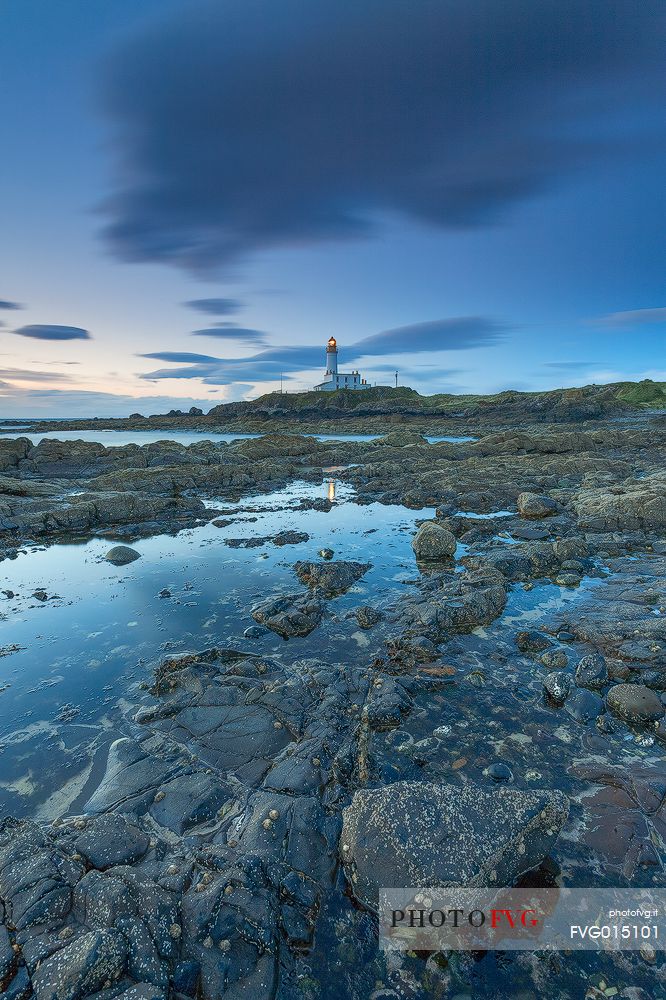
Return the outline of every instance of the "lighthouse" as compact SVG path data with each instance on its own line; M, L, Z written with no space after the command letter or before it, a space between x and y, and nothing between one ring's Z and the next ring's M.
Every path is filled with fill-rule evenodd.
M366 379L362 377L358 370L347 373L339 373L338 368L338 351L336 338L330 336L326 346L326 359L325 380L314 387L315 391L335 391L340 389L363 390L371 387Z
M326 375L336 376L338 372L338 358L337 343L335 337L330 337L327 344L326 351Z

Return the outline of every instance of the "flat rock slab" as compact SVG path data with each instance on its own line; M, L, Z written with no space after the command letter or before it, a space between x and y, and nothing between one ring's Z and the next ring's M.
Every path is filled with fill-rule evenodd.
M351 804L344 810L341 843L342 860L355 896L366 907L377 909L379 887L403 886L407 887L450 886L473 887L511 885L520 875L539 864L548 854L568 814L568 798L561 792L523 791L502 787L487 791L479 787L398 782L386 787L356 791Z

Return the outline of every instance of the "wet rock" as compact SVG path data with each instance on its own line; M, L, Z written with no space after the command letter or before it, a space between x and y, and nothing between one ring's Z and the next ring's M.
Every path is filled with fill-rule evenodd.
M509 782L513 780L513 773L507 765L501 762L495 762L484 769L483 774L488 777L497 782Z
M364 714L370 728L376 730L383 730L392 728L399 725L403 715L407 713L411 707L412 701L410 696L401 684L392 678L387 678L380 681L381 687L373 689L372 695L365 707Z
M285 530L272 537L273 544L279 547L287 545L296 544L308 541L310 536L306 532L292 531Z
M127 945L124 937L118 930L110 929L86 933L45 960L33 975L32 982L34 991L39 1000L77 1000L101 989L107 981L112 982L119 977L125 966L127 955Z
M533 519L540 519L552 516L558 512L558 505L551 497L544 495L528 492L523 492L518 495L517 502L518 511L522 517Z
M53 849L40 829L32 821L7 818L0 823L0 897L3 901L7 917L19 931L42 924L55 923L65 918L71 909L73 888L83 873L81 865Z
M559 586L574 587L580 586L581 578L579 574L568 572L564 573L559 573L556 577L555 581Z
M105 559L114 565L119 566L126 565L140 558L141 554L135 550L128 546L122 545L118 545L111 548L106 554Z
M553 671L547 675L543 682L544 689L548 697L556 704L563 705L566 700L575 686L571 675L563 671Z
M128 823L122 815L110 815L96 817L90 820L84 833L75 842L77 852L83 856L92 867L101 870L120 864L131 864L144 855L149 845L149 838L137 827Z
M622 485L581 491L573 502L580 526L589 531L601 532L617 530L631 530L654 531L666 528L666 473L660 472L654 475L647 476L637 482L631 481Z
M594 720L604 712L604 703L601 697L596 693L590 690L583 688L576 688L574 692L565 702L565 710L577 721L584 724Z
M256 606L252 610L252 615L258 623L275 632L283 638L287 639L299 636L307 636L314 630L321 621L325 610L325 605L318 597L307 594L293 594L269 599Z
M642 725L657 721L665 715L665 707L658 695L648 687L640 684L620 684L611 687L607 694L606 699L608 708L613 715L631 724Z
M501 785L489 791L471 785L459 786L398 782L386 787L356 791L351 804L343 812L343 826L340 843L342 860L354 895L365 906L376 910L379 886L481 886L510 885L524 872L538 864L549 852L568 814L568 799L560 792L520 791Z
M436 561L452 557L456 550L456 540L454 535L435 521L427 521L421 525L412 541L412 547L418 561Z
M318 554L322 559L329 560L333 559L334 555L334 551L329 548L324 548L319 550Z
M521 652L528 652L533 653L540 652L549 648L552 644L552 640L545 634L537 631L521 631L516 634L515 639L516 644Z
M176 777L162 784L150 808L150 814L159 825L181 836L191 829L215 818L226 802L232 801L235 797L231 787L214 776L206 774L189 774Z
M568 662L566 651L559 649L548 650L542 654L540 660L543 665L550 670L561 670L567 666Z
M505 581L501 574L489 569L471 571L429 578L421 593L415 596L406 596L400 601L397 611L397 622L403 629L403 636L407 639L423 635L433 642L440 642L450 637L451 633L471 631L478 626L488 624L498 617L506 603Z
M599 690L603 688L609 679L607 664L605 658L600 654L596 653L585 656L581 659L577 665L575 671L575 680L577 685L581 687Z
M302 561L295 563L293 568L300 581L314 590L321 592L325 597L333 597L345 592L371 568L371 564L340 560L335 562L324 563L317 563Z
M21 966L12 980L4 986L2 995L4 1000L27 1000L32 995L32 987L28 971L26 966Z
M384 618L383 613L368 605L364 605L356 609L355 615L358 623L361 628L367 629L371 628Z
M251 625L246 628L243 633L243 637L250 639L258 639L268 634L268 629L259 625Z
M256 536L252 537L248 537L228 538L224 539L224 544L232 548L255 548L263 546L270 540L270 536Z

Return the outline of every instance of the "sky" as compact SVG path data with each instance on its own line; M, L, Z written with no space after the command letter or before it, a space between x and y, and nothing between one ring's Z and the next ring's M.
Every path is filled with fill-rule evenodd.
M425 393L530 390L643 378L666 380L665 177L666 171L666 6L646 0L355 0L40 0L0 0L0 416L119 416L248 399L279 388L301 392L323 379L325 341L337 337L341 370L359 369L372 384L401 383Z

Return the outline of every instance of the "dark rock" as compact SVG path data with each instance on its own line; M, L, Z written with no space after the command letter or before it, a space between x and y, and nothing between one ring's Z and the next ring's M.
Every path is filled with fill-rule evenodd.
M252 615L258 623L275 632L283 638L287 639L298 636L308 636L320 622L324 614L325 606L323 602L315 596L299 594L292 594L266 600L252 609Z
M533 519L540 519L554 515L558 512L558 505L553 499L547 496L528 492L518 494L517 503L518 510L522 517Z
M244 630L243 635L245 638L254 639L262 638L263 636L267 635L269 630L264 627L257 625L251 625Z
M112 814L93 818L88 821L86 830L76 841L76 850L95 868L101 870L120 864L131 864L144 855L149 845L149 838L135 826L128 823L123 816Z
M483 774L488 777L497 782L509 782L513 780L513 773L507 765L501 762L495 762L484 769Z
M106 561L110 562L114 565L121 566L128 564L140 558L141 554L129 546L119 545L113 547L107 552L105 557Z
M333 559L334 555L334 551L329 548L323 548L317 553L322 559L329 560Z
M113 982L123 971L127 957L127 945L124 937L117 929L93 931L86 933L45 960L33 975L32 982L34 991L39 1000L77 1000L100 989L108 981Z
M553 650L548 650L543 653L540 659L542 664L550 670L560 670L566 667L568 663L568 658L566 652L560 649Z
M383 613L367 605L363 605L356 609L355 615L358 623L361 628L367 629L371 628L384 618Z
M549 637L542 633L537 631L521 631L516 634L515 639L516 644L522 652L540 652L547 649L552 645L552 641Z
M553 671L546 676L543 682L544 689L548 697L555 703L560 705L564 703L575 686L571 675L563 671Z
M658 695L648 687L638 684L620 684L611 687L606 696L606 701L609 711L615 716L627 722L638 725L644 725L657 721L665 715L665 707Z
M272 538L273 544L280 547L286 545L297 544L308 541L310 536L306 532L292 531L284 531L277 534Z
M577 722L586 723L595 719L604 712L604 704L602 698L596 693L590 690L582 688L576 688L574 692L565 702L565 709Z
M602 689L608 681L609 678L606 660L601 654L595 653L583 657L576 666L575 675L575 681L578 686L598 690Z
M321 592L327 597L333 597L345 592L371 568L371 564L340 560L335 562L319 563L300 561L294 565L294 569L300 581L313 589Z
M568 814L568 799L560 792L520 791L501 785L489 791L471 785L459 786L398 782L386 787L357 791L350 806L343 811L343 828L341 836L341 856L354 896L366 906L376 910L379 886L483 886L510 885L524 872L538 864L548 853Z
M450 558L455 554L457 544L455 536L435 520L423 522L412 541L412 547L418 561L437 561Z

